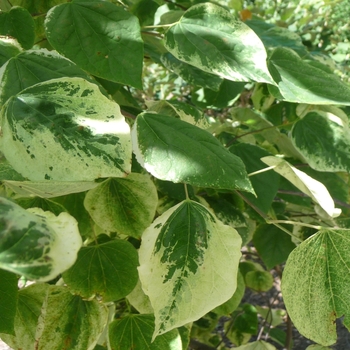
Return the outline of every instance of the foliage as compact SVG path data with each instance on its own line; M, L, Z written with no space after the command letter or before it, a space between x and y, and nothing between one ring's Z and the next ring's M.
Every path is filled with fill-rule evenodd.
M14 349L92 349L100 350L216 348L262 349L291 348L292 341L281 325L292 320L299 332L318 344L312 348L326 348L336 342L335 319L344 316L344 325L350 329L349 273L350 257L347 247L350 233L349 179L350 163L350 90L346 65L349 37L344 33L346 2L315 1L246 1L146 0L106 1L98 0L0 1L0 321L0 337ZM282 275L282 292L287 311L241 301L247 288L264 296Z

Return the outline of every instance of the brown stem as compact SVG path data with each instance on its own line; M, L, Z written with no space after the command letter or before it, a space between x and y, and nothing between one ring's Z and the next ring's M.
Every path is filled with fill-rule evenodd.
M292 331L293 327L292 322L287 312L287 328L285 344L285 349L287 350L291 350L292 342L293 334L292 336Z

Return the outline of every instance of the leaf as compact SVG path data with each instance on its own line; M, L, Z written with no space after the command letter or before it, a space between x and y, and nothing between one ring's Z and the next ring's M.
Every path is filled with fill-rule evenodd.
M192 65L183 62L179 60L174 56L168 52L161 55L160 58L161 62L165 67L179 76L189 84L208 88L213 90L218 91L221 84L223 80L219 76L204 71Z
M267 271L249 271L245 276L245 282L247 287L252 289L258 292L265 292L269 290L273 287L273 278L271 274Z
M152 335L154 328L154 315L143 315L131 314L124 317L120 320L114 320L109 326L109 337L111 348L111 350L127 350L131 349L154 350L182 350L182 344L180 336L177 330L173 330L165 334L159 336L152 342Z
M262 307L257 305L255 306L260 316L261 316L273 327L283 324L286 316L287 315L285 310L281 309L273 309L270 307Z
M227 11L220 6L208 3L191 6L185 13L179 21L168 29L165 35L165 47L178 59L205 71L219 76L226 79L236 81L255 81L275 84L268 71L266 64L266 54L264 46L256 34L246 25L242 22L237 20Z
M53 214L37 208L27 211L8 200L0 197L0 211L2 215L0 219L0 268L7 270L34 280L43 281L48 281L54 278L72 265L76 259L77 253L82 243L77 226L77 221L67 213L62 213L57 217Z
M66 287L58 286L50 286L43 304L36 331L36 336L35 350L59 349L76 350L93 350L107 322L108 311L104 304L99 303L95 300L91 301L85 301L79 296L72 295Z
M13 37L17 39L20 45L25 49L30 49L34 44L35 35L34 28L34 21L30 13L24 8L17 6L13 6L8 12L4 12L0 13L0 35L8 35Z
M15 334L14 336L6 334L0 334L2 340L4 340L12 349L17 350L25 349L26 350L35 350L34 346L35 344L35 334L38 320L43 302L49 285L45 283L36 283L20 290L19 289L17 308L15 319Z
M84 203L85 207L93 219L103 230L111 232L117 232L121 234L136 237L140 237L142 233L152 222L155 214L158 201L157 191L155 186L148 175L132 173L125 178L109 178L87 193Z
M238 189L254 193L246 173L243 162L224 148L218 140L207 132L178 119L150 113L144 113L138 116L132 130L133 150L139 163L156 178L177 183L184 182L195 186L228 189Z
M104 303L121 299L130 293L136 285L138 278L137 265L138 267L138 257L136 249L128 242L118 239L104 243L81 248L76 261L72 267L63 273L63 279L73 293L81 296L84 298L91 298L97 295L102 297Z
M47 37L51 45L59 52L93 75L109 80L142 89L141 79L143 58L143 44L140 32L140 27L138 19L122 8L106 1L72 1L52 8L46 15L45 26Z
M235 349L239 350L276 350L276 347L264 341L258 340L260 341L255 341L245 345L240 346Z
M284 263L287 259L291 251L295 248L295 244L291 241L291 237L285 232L273 225L264 224L260 224L254 234L253 239L254 245L268 270L270 270L275 266Z
M89 75L69 60L60 55L54 51L49 51L45 49L38 50L29 50L18 54L7 62L0 74L0 103L3 104L11 97L18 94L23 90L38 83L54 79L65 77L79 77L91 82L97 83Z
M139 279L135 287L130 294L127 295L127 299L130 304L141 314L151 314L153 313L153 309L151 305L150 301L147 295L143 292L140 280Z
M307 174L299 170L284 160L283 159L271 156L260 158L264 163L275 168L272 169L288 180L301 191L311 197L314 202L318 203L321 207L329 216L334 218L340 215L341 211L340 209L334 207L334 202L327 189L323 184L307 175Z
M130 170L131 151L129 127L121 113L119 106L102 95L96 85L79 78L60 78L37 84L24 90L19 94L10 98L2 110L2 120L1 124L3 135L0 139L0 148L14 169L32 181L54 180L59 181L91 181L99 177L120 176L125 176Z
M316 112L310 112L294 124L291 135L292 139L294 145L307 161L312 168L321 171L334 172L341 171L350 172L350 131L347 124L335 115L327 112L318 111Z
M16 313L18 289L17 284L18 280L16 275L7 271L0 269L0 316L0 333L4 333L12 335L16 334L14 326Z
M327 347L317 344L314 344L309 346L304 350L331 350L331 348Z
M68 211L63 206L49 199L42 198L38 197L30 197L28 198L20 198L16 200L16 203L20 205L21 207L25 209L34 208L39 208L43 210L44 211L49 211L53 213L53 214L57 216L61 213Z
M14 39L8 39L0 38L0 67L4 65L9 59L15 56L21 52L21 49L18 44Z
M299 332L306 337L324 346L333 345L337 339L336 326L335 322L337 318L344 316L343 324L350 330L350 322L349 318L350 304L349 294L350 282L349 274L350 266L350 260L348 251L350 236L350 230L340 229L323 229L303 242L290 254L285 267L282 280L282 292L288 313Z
M155 314L156 326L153 334L153 338L170 330L198 319L217 306L228 300L236 290L238 264L240 257L241 238L234 229L221 223L208 209L196 202L189 200L185 200L167 211L155 220L153 224L144 232L139 253L140 263L139 274L143 290L150 299Z
M344 83L334 74L327 73L324 70L314 66L303 60L292 50L284 47L278 47L273 52L269 60L269 69L271 74L279 87L269 86L270 91L278 98L282 97L286 101L292 102L314 104L327 104L350 105L350 87Z
M51 181L45 180L47 181L3 181L6 187L10 189L15 193L16 193L16 197L31 197L36 196L44 198L49 198L66 195L74 193L83 192L89 190L98 186L98 183L92 181L88 181L80 182L81 181L71 182Z
M19 173L15 171L11 165L4 159L1 159L0 162L0 181L8 180L12 180L17 181L25 180Z

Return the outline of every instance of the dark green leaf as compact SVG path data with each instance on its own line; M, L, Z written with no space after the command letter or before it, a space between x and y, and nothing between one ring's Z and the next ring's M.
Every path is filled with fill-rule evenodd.
M17 204L19 204L22 208L26 209L31 208L35 208L35 207L43 209L45 211L49 211L56 215L56 216L63 212L67 211L63 206L49 199L37 197L31 197L27 198L22 198L16 199Z
M4 333L12 335L16 334L15 333L15 319L17 303L17 298L18 288L17 286L18 280L16 275L7 271L0 269L0 316L0 333Z
M6 63L9 59L15 56L21 52L21 48L16 44L15 40L6 40L1 38L0 41L0 67Z
M16 171L13 168L6 160L2 159L0 161L0 181L8 180L17 181L21 181L25 180L23 176L22 176Z

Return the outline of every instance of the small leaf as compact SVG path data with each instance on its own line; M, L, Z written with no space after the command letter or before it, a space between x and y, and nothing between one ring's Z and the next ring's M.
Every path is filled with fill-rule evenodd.
M259 314L273 327L275 327L285 322L284 320L286 316L286 311L282 309L273 309L269 307L262 307L257 305L255 306Z
M8 39L0 38L0 67L4 65L7 61L21 52L21 49L18 44L14 39Z
M276 350L276 347L264 341L258 340L260 341L255 341L245 345L240 346L235 349L239 350Z
M274 167L273 169L288 180L301 191L311 197L315 202L319 204L324 211L331 217L336 217L340 215L341 211L340 209L334 207L334 202L327 189L322 183L312 178L305 173L299 170L284 160L283 159L271 156L260 158L266 164Z
M290 254L283 273L282 284L282 292L288 313L299 332L306 337L324 346L333 345L337 339L336 326L335 322L337 318L344 316L343 324L350 330L350 300L348 291L350 287L350 280L349 276L350 262L348 250L350 237L350 230L340 229L323 229L303 242Z
M60 286L49 286L46 297L44 301L35 335L36 339L35 350L59 349L76 350L93 350L107 322L108 311L104 304L99 303L95 300L91 301L84 301L81 297L73 295L69 292L68 288Z
M322 69L316 67L301 59L293 50L283 47L278 47L273 52L269 60L269 69L274 79L278 85L278 88L274 86L269 86L270 91L279 99L279 95L287 101L292 102L314 104L329 104L350 105L350 87L344 83L334 74L327 73Z
M35 35L34 28L34 21L28 10L19 6L13 6L9 12L4 12L0 13L0 35L8 35L16 38L21 45L25 49L30 49L34 44Z
M84 298L90 298L96 295L103 297L103 302L107 302L121 299L130 293L136 285L138 278L137 268L138 264L138 257L136 249L128 242L119 239L92 246L82 247L78 254L76 262L70 269L63 273L63 279L73 293L80 295Z
M194 5L187 10L180 20L169 29L165 35L165 47L178 59L210 73L215 74L226 79L236 81L251 81L266 82L271 84L275 84L268 71L266 64L266 54L264 46L256 34L246 25L242 22L235 19L228 11L217 5L209 3Z
M17 303L18 286L17 285L18 280L16 275L7 271L0 269L0 316L0 333L4 333L12 335L16 334L15 333L15 327L14 329Z
M310 166L316 170L322 171L333 172L343 171L350 172L350 132L347 119L345 122L334 114L319 111L315 112L310 112L294 124L291 136L294 145L307 161Z
M271 289L273 285L273 278L271 274L267 271L249 271L245 276L245 280L246 286L258 292L265 292Z
M32 181L54 180L59 181L91 181L99 177L124 176L130 172L131 149L129 127L120 111L119 105L111 101L101 94L97 86L79 78L62 78L40 83L26 89L17 95L9 99L2 111L0 148L14 169Z
M155 185L147 175L132 173L125 178L111 178L103 182L97 187L89 191L85 198L84 204L94 221L103 229L110 232L117 232L121 234L136 237L140 237L142 233L152 222L155 214L158 201L157 191Z
M152 335L154 328L154 315L137 315L131 314L124 317L120 320L114 320L109 326L109 337L111 348L111 350L141 349L144 350L182 350L182 342L179 334L177 330L173 330L157 337L153 342L152 339Z
M76 220L67 213L62 213L57 217L53 214L49 212L45 212L37 208L33 209L29 209L31 212L25 210L8 200L0 197L0 212L2 213L0 221L0 267L4 269L24 276L30 279L41 281L48 281L54 278L72 265L76 259L77 253L82 243L77 226Z
M154 176L160 179L175 182L184 182L195 186L228 189L238 189L254 193L248 178L242 161L224 148L218 140L209 133L178 119L150 113L143 113L137 117L132 133L134 152L139 163Z
M224 225L206 208L197 202L185 200L169 210L155 220L153 224L144 232L139 253L140 261L139 274L144 292L149 296L156 318L156 327L153 334L153 338L170 330L200 318L215 307L228 300L236 290L238 263L240 256L241 238L233 228ZM223 269L222 265L228 267Z
M96 76L142 89L141 77L143 58L143 44L140 32L140 27L138 19L122 8L109 1L74 1L53 7L46 15L45 26L47 37L51 45L59 52L76 63L85 70Z

